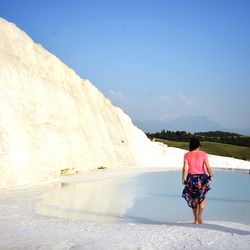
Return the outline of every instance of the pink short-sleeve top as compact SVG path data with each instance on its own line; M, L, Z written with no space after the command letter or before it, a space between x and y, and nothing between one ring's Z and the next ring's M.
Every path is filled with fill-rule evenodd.
M184 156L184 162L185 160L188 164L188 173L191 174L205 174L205 161L208 161L208 158L207 153L203 152L205 151L195 150L197 151L193 151L187 152Z

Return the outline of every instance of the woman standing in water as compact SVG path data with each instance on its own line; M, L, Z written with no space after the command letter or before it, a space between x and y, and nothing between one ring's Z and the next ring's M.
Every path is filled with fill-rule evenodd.
M182 184L185 185L182 196L187 202L188 206L192 208L194 217L194 224L203 224L201 216L205 206L206 200L206 194L210 189L210 185L212 174L212 169L209 164L208 159L207 153L200 150L200 141L196 138L191 138L189 146L189 151L184 156L184 163L182 171Z

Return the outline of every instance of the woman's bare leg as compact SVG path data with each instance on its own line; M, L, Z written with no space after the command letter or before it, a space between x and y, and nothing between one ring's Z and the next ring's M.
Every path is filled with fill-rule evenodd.
M203 223L201 216L204 209L205 208L206 200L205 199L200 203L198 209L199 207L198 212L198 223L201 224Z
M194 224L199 224L199 210L198 205L196 208L192 208L194 217Z

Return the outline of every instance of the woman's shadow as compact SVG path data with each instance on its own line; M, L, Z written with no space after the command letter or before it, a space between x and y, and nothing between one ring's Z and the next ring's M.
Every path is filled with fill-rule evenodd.
M250 235L250 231L247 231L240 229L233 228L215 224L209 223L202 224L198 225L188 222L181 222L177 223L173 222L161 222L152 220L145 218L136 217L130 216L125 216L127 217L123 217L123 219L127 219L131 221L131 223L153 224L159 225L176 226L181 227L185 227L196 228L213 230L220 231L233 234L242 235Z

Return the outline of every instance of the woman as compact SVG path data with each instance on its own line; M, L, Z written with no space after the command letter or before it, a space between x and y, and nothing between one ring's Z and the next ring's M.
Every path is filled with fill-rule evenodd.
M189 151L184 156L184 162L182 172L182 184L185 185L182 196L187 202L188 206L192 208L194 217L194 224L203 224L201 216L206 202L205 197L206 199L206 194L210 189L210 185L212 174L212 169L209 164L208 159L207 153L200 150L200 141L196 138L191 138L189 146ZM208 172L209 176L206 174Z

